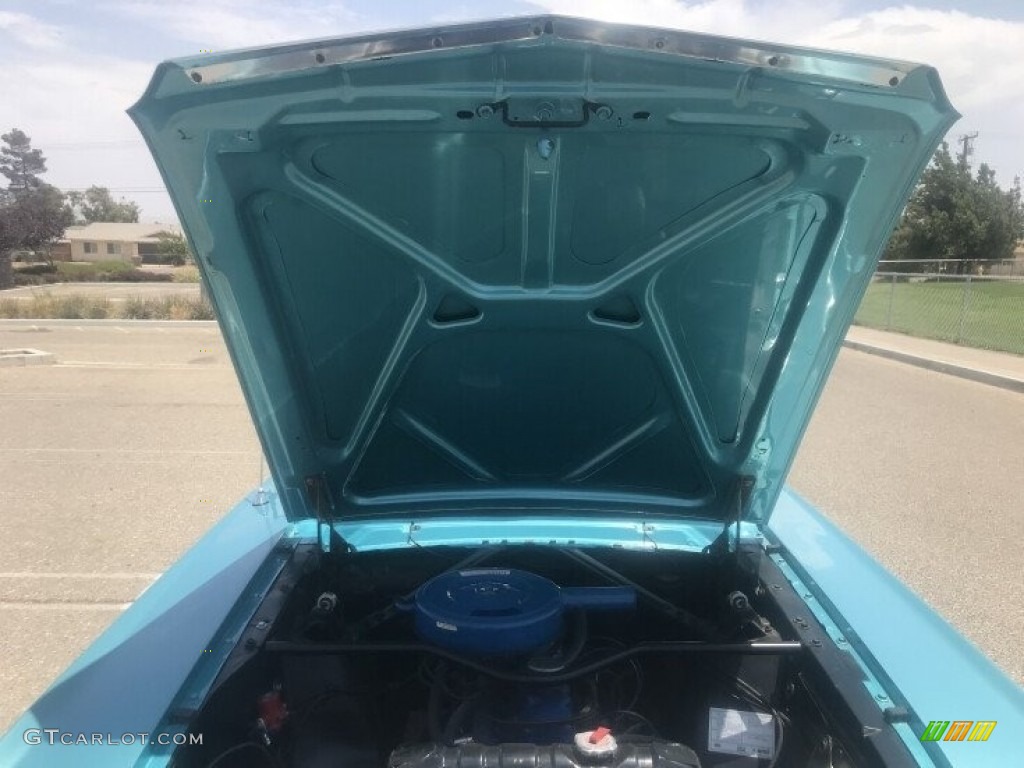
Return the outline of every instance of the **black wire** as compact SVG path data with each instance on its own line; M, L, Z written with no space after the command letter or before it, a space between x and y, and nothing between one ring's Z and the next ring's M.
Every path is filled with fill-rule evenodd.
M563 672L575 662L577 661L585 646L588 638L588 624L586 611L577 608L571 615L571 624L570 641L567 647L563 647L557 655L551 656L542 651L529 659L527 667L530 671L538 673L549 673Z
M745 703L759 708L766 711L763 713L772 715L776 734L775 754L766 768L775 768L780 758L784 741L785 725L790 722L790 718L774 706L760 694L760 692L746 681L738 677L730 677L728 680L737 690L729 695Z
M454 746L457 738L462 730L464 725L468 722L473 711L474 703L473 699L465 699L459 703L449 717L442 733L442 743L446 746Z
M775 719L777 737L775 747L775 754L767 768L775 768L781 755L783 746L784 736L784 730L782 720L778 716L779 713L775 712L776 720Z
M435 670L434 675L429 691L427 706L427 714L428 728L431 739L434 743L438 743L442 739L444 731L444 724L441 719L441 709L444 692L439 678L444 675L445 662L441 661L438 666L442 668Z
M449 685L448 675L453 672L443 660L435 662L431 665L425 658L421 666L423 674L420 679L429 687L439 685L443 693L449 697L458 701L477 698L481 695L483 687L478 678L468 680L464 678L460 680L463 690L457 690ZM458 673L462 670L453 670Z
M790 722L790 718L773 705L755 688L750 684L741 678L736 677L732 677L727 680L737 688L739 694L738 698L760 707L769 713L777 716L787 724Z
M338 696L365 697L371 696L376 697L385 696L399 690L416 681L430 685L420 677L419 668L410 675L391 681L349 687L332 685L307 697L289 705L291 713L298 716L306 715L315 710L316 706L324 703Z
M618 716L624 715L637 720L639 725L646 725L650 732L650 736L658 738L658 730L651 720L637 712L627 709L615 711L614 716L617 716L616 723L619 723ZM623 734L631 734L636 724L624 730Z
M633 710L639 702L642 693L644 682L644 677L641 665L636 659L629 659L629 665L634 674L635 688L632 699L621 709L628 710Z

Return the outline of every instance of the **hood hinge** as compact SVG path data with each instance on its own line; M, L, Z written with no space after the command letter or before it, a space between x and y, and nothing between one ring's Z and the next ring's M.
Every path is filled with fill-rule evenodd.
M707 548L708 552L715 553L725 552L733 549L732 541L738 542L743 538L742 533L743 518L755 485L755 477L751 475L742 475L737 480L734 495L735 499L733 513L726 516L722 532Z
M354 551L354 548L335 530L333 513L335 506L329 485L324 474L312 475L305 478L305 486L316 515L317 525L317 538L321 552L325 554L342 554Z
M752 523L744 522L743 518L755 485L755 476L745 475L738 478L735 493L735 511L727 520L721 533L707 549L709 553L725 558L731 553L733 558L734 580L735 588L753 594L758 582L761 557L765 549L765 542L761 533Z

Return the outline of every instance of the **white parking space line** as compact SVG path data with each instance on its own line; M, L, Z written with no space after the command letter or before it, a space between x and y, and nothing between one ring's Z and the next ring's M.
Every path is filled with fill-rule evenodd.
M0 610L8 609L15 610L48 611L78 610L83 611L122 611L131 606L132 602L97 602L93 603L83 602L40 602L18 601L0 601Z
M56 368L99 368L113 370L138 370L142 371L153 370L204 371L226 369L231 367L224 364L208 364L199 365L187 363L137 363L94 361L72 361L59 361L52 366Z
M164 449L135 449L73 448L68 447L60 448L38 447L0 447L0 452L12 452L16 453L31 452L37 452L61 454L70 453L95 454L100 453L133 455L140 454L151 454L159 456L168 454L193 455L240 456L254 456L254 451L230 450Z
M126 572L113 572L109 573L97 572L23 572L0 572L0 579L41 579L74 578L81 579L85 578L118 579L143 579L154 580L163 574L154 572L140 572L136 573Z
M81 392L48 392L44 393L31 391L24 392L10 391L0 391L0 398L7 400L14 398L21 400L26 400L30 399L39 400L53 400L67 398L71 397L76 398L81 398Z

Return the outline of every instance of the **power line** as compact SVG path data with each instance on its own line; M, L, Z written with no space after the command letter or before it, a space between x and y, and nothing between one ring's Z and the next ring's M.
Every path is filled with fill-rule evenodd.
M141 139L137 140L116 140L49 143L40 146L47 151L54 149L104 148L112 149L121 148L134 148L145 149L145 143Z
M110 193L137 194L160 193L166 193L166 189L161 187L145 188L117 188L105 187ZM85 192L90 188L76 187L57 187L63 192ZM103 185L94 185L101 187Z

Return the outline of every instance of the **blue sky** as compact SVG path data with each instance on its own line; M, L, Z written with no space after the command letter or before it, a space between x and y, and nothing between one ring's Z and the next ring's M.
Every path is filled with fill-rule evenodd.
M148 153L124 112L140 95L158 61L207 49L218 50L440 22L527 14L546 11L866 53L929 63L938 67L951 99L964 116L949 137L977 130L976 159L992 164L1004 186L1024 172L1024 142L1020 141L1024 117L1024 0L912 0L899 3L880 0L519 0L467 2L439 0L67 0L0 0L0 50L5 53L0 75L0 127L25 129L50 160L47 181L67 189L100 184L141 203L146 220L169 221L174 215Z

